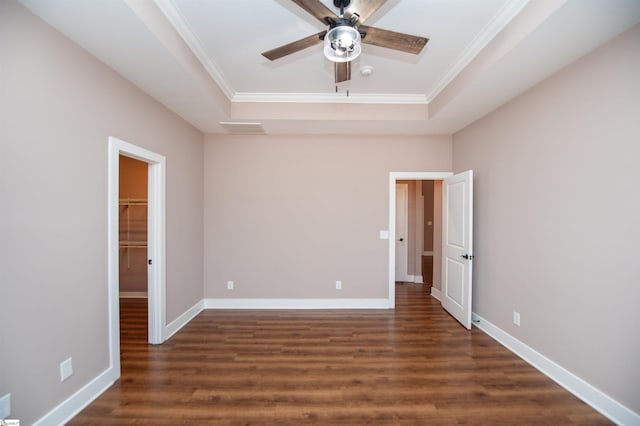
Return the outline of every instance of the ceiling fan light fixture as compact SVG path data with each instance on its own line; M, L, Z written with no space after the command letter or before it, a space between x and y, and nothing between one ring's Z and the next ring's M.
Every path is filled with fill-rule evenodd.
M361 54L361 36L357 29L348 25L337 25L329 30L324 37L324 53L326 58L334 62L347 62L355 59Z

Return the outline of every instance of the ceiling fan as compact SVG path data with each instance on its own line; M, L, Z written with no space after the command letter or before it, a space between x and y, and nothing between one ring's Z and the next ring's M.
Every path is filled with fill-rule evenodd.
M334 75L336 83L347 81L351 79L351 62L360 54L361 48L360 44L364 43L418 55L429 40L424 37L415 36L363 25L367 18L382 6L388 0L333 0L333 4L340 9L339 17L324 5L320 0L291 0L296 4L327 26L328 29L318 33L262 53L263 56L272 61L323 42L325 56L334 63Z

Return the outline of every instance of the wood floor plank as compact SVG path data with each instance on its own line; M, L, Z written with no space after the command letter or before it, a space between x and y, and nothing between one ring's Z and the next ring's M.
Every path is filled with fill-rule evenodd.
M510 352L478 329L465 330L440 307L421 285L397 284L395 310L351 310L333 311L311 310L259 311L208 310L201 313L163 345L148 345L146 300L121 299L121 379L71 421L70 425L174 424L191 425L290 425L308 424L331 425L512 425L598 425L611 424L608 420Z

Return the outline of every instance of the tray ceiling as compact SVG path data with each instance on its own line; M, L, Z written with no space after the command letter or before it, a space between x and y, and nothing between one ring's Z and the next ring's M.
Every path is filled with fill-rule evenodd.
M230 128L244 128L220 123L239 122L259 123L266 133L356 133L401 134L454 133L586 53L640 21L640 3L636 0L389 0L366 21L368 25L429 38L427 46L418 56L367 45L352 66L352 80L335 86L332 63L324 58L320 44L272 62L261 56L262 52L324 30L323 25L290 0L146 0L19 0L22 4L129 80L205 133L229 133ZM331 0L321 0L328 8L335 10ZM367 66L372 75L362 75L359 71Z

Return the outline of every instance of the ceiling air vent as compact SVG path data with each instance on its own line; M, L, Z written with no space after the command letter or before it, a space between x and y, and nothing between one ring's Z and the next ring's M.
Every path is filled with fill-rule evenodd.
M229 134L242 135L262 135L266 134L263 128L261 123L255 122L220 122L220 124Z

